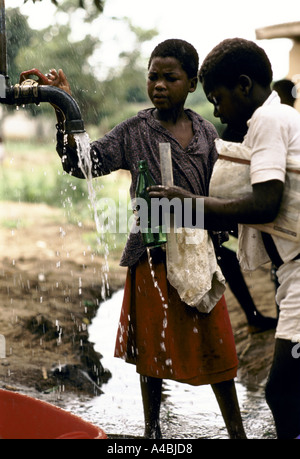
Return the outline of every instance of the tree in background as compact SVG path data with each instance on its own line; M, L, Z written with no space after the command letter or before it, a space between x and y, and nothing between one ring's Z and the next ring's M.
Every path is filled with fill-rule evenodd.
M26 19L20 12L18 8L14 9L6 9L6 25L7 47L7 61L8 71L10 79L13 84L19 81L20 70L16 62L16 58L19 53L21 48L25 45L25 46L30 43L35 33L29 26Z
M102 43L98 36L85 35L78 41L74 41L71 25L73 16L78 12L79 4L74 0L59 0L59 12L66 15L65 26L58 23L43 30L32 30L29 26L25 17L20 14L19 9L7 9L7 31L9 75L12 83L17 83L21 72L35 67L46 74L50 68L63 68L67 75L71 85L73 95L80 107L85 123L101 126L102 134L124 119L135 114L139 108L143 108L149 104L146 88L146 78L148 57L143 57L142 46L159 34L156 29L145 30L132 24L129 18L111 18L112 26L118 22L126 25L133 37L131 49L120 53L117 67L110 68L105 77L102 76L101 60L94 57L101 54ZM200 84L198 90L190 96L188 102L189 106L214 123L220 132L220 127L212 112L211 106L207 101ZM85 0L84 5L84 12L81 16L82 25L92 25L94 20L99 20L100 11L96 8L93 0ZM41 107L29 106L28 110L34 114L49 113L53 109L48 105L42 103Z
M141 56L141 44L151 39L157 34L156 30L144 30L134 27L128 20L124 19L135 38L132 52L120 53L120 65L109 72L109 77L104 81L100 81L97 70L90 64L89 60L97 50L101 52L101 42L98 37L88 35L76 42L71 40L71 15L75 12L74 2L68 0L60 7L70 18L66 25L57 24L42 30L32 30L29 26L25 17L20 13L18 8L12 9L7 9L6 18L8 65L8 73L12 84L18 83L21 71L37 68L43 73L47 73L50 68L64 68L72 88L72 94L79 104L86 123L97 124L105 118L113 116L124 108L127 116L128 110L128 104L135 102L143 102L147 100L144 63ZM44 104L40 107L30 106L30 111L35 114L49 112L50 106ZM86 16L84 20L90 22L95 19L95 15L91 13Z

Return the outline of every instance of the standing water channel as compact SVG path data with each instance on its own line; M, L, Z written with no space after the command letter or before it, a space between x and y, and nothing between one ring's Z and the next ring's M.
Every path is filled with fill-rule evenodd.
M105 431L109 437L120 438L143 437L144 424L142 400L140 390L139 377L134 366L114 356L115 341L122 303L123 290L120 290L109 299L101 303L96 316L89 327L89 339L94 345L95 350L103 356L101 360L102 365L111 372L112 376L107 383L101 386L103 394L87 400L74 397L66 402L66 408L86 420L100 426ZM161 426L163 438L172 439L226 439L228 436L221 413L210 385L196 387L167 380L163 384L161 415ZM269 409L264 399L264 392L263 387L248 389L237 381L236 386L247 438L260 439L269 439L276 438L273 420ZM91 173L91 162L89 152L89 140L85 133L76 138L79 154L79 162L87 180L90 200L94 211L97 233L102 233L97 220L96 197L92 186Z
M135 366L114 357L115 340L122 303L123 290L116 293L108 300L101 304L96 316L89 327L89 340L94 343L95 350L103 355L101 362L113 375L108 382L100 387L104 393L87 400L74 397L68 401L66 408L88 421L100 426L112 438L122 438L142 437L144 428L143 411L139 382L139 375L135 372ZM163 437L169 439L227 439L228 435L217 403L210 385L195 387L167 380L163 383L163 398L161 410L161 424ZM247 437L251 439L272 439L276 438L272 417L264 398L264 392L262 387L248 389L237 381L236 386Z

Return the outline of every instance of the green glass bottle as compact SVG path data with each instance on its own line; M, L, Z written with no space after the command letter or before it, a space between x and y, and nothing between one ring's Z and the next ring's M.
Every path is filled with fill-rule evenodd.
M167 241L167 237L159 223L152 228L151 223L151 200L147 191L147 188L156 184L152 176L149 171L147 162L146 160L142 160L138 162L138 167L139 173L137 183L136 191L137 205L137 211L141 210L140 211L139 220L140 228L143 240L145 245L151 247L156 247L166 243ZM142 205L139 205L139 199L141 199L140 204Z

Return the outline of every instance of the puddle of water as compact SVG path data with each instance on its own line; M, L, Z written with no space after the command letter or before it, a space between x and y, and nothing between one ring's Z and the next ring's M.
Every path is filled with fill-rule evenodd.
M85 419L98 425L109 435L119 435L141 437L144 429L143 410L139 382L139 376L135 370L135 366L113 357L117 329L123 295L123 291L119 291L107 301L101 304L97 314L89 328L90 341L95 343L95 350L103 354L102 365L111 371L113 377L101 387L104 393L97 397L83 401L73 400L68 404L68 409ZM163 390L163 399L161 411L161 426L164 439L193 439L197 438L220 439L228 438L227 432L214 395L210 386L203 386L195 387L173 381L164 381ZM236 386L245 428L248 438L275 438L275 431L271 414L264 399L263 388L258 388L250 391L237 381Z

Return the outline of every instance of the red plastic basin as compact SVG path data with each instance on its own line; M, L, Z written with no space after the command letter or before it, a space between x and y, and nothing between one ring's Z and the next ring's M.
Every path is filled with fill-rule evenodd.
M0 439L107 439L107 436L102 429L60 408L46 402L38 400L22 394L0 389Z

